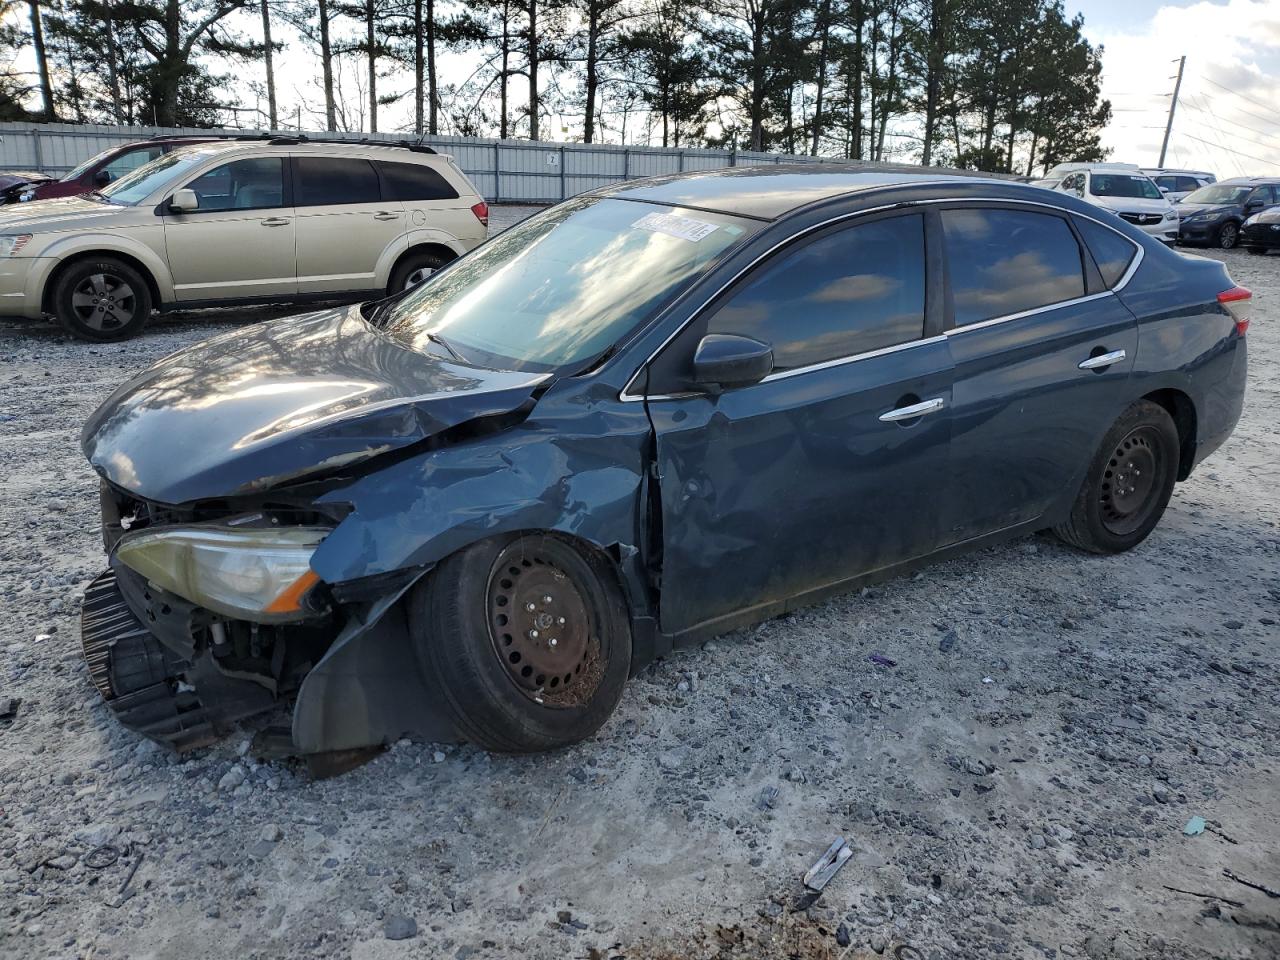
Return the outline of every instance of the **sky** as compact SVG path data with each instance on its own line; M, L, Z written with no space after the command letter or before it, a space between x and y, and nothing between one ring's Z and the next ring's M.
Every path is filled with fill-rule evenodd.
M1087 39L1103 46L1103 95L1112 101L1114 116L1102 139L1113 160L1154 167L1158 160L1180 56L1187 57L1165 167L1208 170L1221 178L1244 175L1280 175L1280 0L1234 0L1162 3L1145 0L1068 0L1066 7L1083 13Z
M1208 171L1221 178L1244 175L1280 175L1280 0L1065 0L1067 12L1083 14L1087 39L1103 46L1103 95L1112 101L1114 118L1102 137L1112 160L1149 167L1157 164L1180 56L1187 58L1165 166ZM304 130L323 126L323 101L318 80L318 57L282 24L273 28L274 39L287 45L275 58L281 125L293 125L300 117ZM363 128L363 77L360 59L351 56L335 65L341 96L354 109L348 127ZM380 130L410 129L413 103L409 97L379 110ZM475 69L477 61L469 55L445 54L439 59L442 81L460 82ZM266 111L266 100L241 81L234 84L227 101ZM557 117L542 134L546 139L568 140L578 127L577 117ZM237 14L233 24L248 35L261 38L261 19L256 12ZM412 76L404 70L381 84L379 92L406 92ZM620 143L619 116L605 115L605 140ZM627 141L644 142L642 137L633 116ZM262 119L246 112L240 122L250 127L262 124ZM512 92L519 101L522 78L514 78Z

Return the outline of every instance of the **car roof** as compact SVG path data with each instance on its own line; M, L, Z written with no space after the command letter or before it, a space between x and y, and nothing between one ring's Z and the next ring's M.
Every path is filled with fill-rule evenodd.
M1218 181L1214 186L1229 185L1273 185L1280 184L1280 178L1274 177L1237 177Z
M712 211L766 220L776 219L793 210L815 202L889 186L983 180L1005 186L1011 182L984 174L950 170L934 172L917 166L859 168L854 166L830 163L771 163L766 165L727 167L625 182L595 191L597 195Z
M251 152L263 149L287 149L290 153L299 154L313 153L328 156L335 155L372 153L380 159L414 162L449 161L451 157L447 154L407 149L398 143L383 144L354 141L329 140L320 142L301 142L290 139L271 140L216 139L190 143L190 151L221 152L242 149Z

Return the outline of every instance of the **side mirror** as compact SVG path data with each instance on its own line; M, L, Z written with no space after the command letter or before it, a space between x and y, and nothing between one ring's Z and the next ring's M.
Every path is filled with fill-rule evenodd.
M107 169L101 169L94 176L94 184L99 187L108 185L112 180L112 174Z
M1254 199L1248 201L1245 206L1245 212L1257 211L1263 209L1265 203L1260 199Z
M169 203L169 210L180 213L194 211L199 209L199 199L194 190L187 188L180 188L174 192Z
M698 385L718 388L756 383L771 373L774 367L773 353L770 345L747 337L725 334L708 334L700 341L694 355L694 380Z

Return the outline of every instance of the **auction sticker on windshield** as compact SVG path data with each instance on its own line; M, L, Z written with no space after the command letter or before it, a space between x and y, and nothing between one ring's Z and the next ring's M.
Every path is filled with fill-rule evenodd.
M717 228L716 224L696 219L673 214L651 213L634 222L632 226L637 228L668 235L694 242L699 241L714 232Z

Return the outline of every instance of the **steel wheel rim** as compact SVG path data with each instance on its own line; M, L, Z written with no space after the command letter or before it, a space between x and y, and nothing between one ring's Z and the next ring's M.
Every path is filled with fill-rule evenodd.
M427 267L423 266L411 271L406 278L403 290L408 290L420 284L430 277L435 271L435 267Z
M1234 224L1228 223L1223 226L1220 231L1220 244L1223 249L1229 249L1234 247L1237 237L1237 229Z
M117 275L105 271L86 276L73 290L71 300L72 309L79 321L90 329L104 332L117 330L126 325L133 319L137 308L136 294L129 283Z
M1103 473L1100 495L1101 517L1104 527L1113 534L1123 536L1133 533L1148 520L1160 497L1162 485L1159 480L1167 466L1157 430L1145 425L1132 429L1116 446Z
M487 623L493 652L510 681L527 697L544 706L561 707L582 705L594 693L603 674L600 668L600 645L587 599L569 574L546 553L508 548L498 556L491 571L486 596Z

